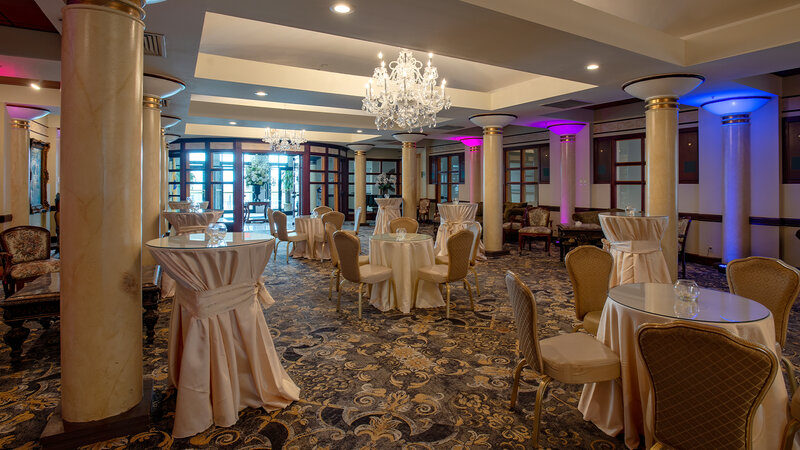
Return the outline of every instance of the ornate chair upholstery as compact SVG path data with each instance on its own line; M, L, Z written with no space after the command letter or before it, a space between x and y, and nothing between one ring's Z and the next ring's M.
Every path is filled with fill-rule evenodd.
M323 223L323 227L326 227L328 223L334 225L336 231L341 230L344 224L345 216L343 213L336 211L331 211L322 215L321 219ZM322 250L320 253L320 261L324 260L323 259L324 251L325 247L329 242L326 233L323 237L322 246Z
M574 327L574 332L582 328L596 336L602 312L607 296L610 276L613 269L613 258L610 253L594 246L587 245L575 248L566 255L565 263L573 288L576 318L582 322Z
M754 256L729 262L726 270L729 289L731 293L751 299L760 303L770 310L775 322L776 342L782 355L782 349L785 344L791 308L800 293L800 271L778 259ZM788 374L792 394L796 391L797 385L794 374L794 365L786 358L781 356L781 361Z
M358 284L358 318L362 319L362 289L365 284L370 285L379 282L386 281L390 281L392 292L396 300L397 296L394 281L392 278L392 269L384 266L371 264L360 264L359 260L360 244L359 238L351 234L339 231L336 231L333 235L333 241L338 253L340 273L345 280ZM341 289L339 289L337 301L337 311L341 311Z
M399 228L405 228L408 233L415 233L418 231L419 223L415 220L411 218L405 217L399 217L390 221L389 226L391 233L396 233Z
M330 245L331 262L334 268L330 276L329 289L329 300L332 300L332 291L334 284L338 293L340 286L340 267L338 253L333 238L333 234L338 231L333 223L325 223L325 229L326 237ZM369 263L369 257L366 255L358 255L358 265L364 265ZM350 230L340 230L344 232L350 232Z
M690 216L684 216L678 220L678 235L679 257L681 264L681 278L686 278L686 256L685 252L686 248L686 241L688 236L688 232L692 219Z
M474 312L474 300L472 295L471 286L467 278L474 236L471 230L463 229L450 236L447 241L448 257L448 264L437 264L420 268L417 273L418 277L412 297L416 303L419 281L429 281L439 284L441 289L442 285L446 285L446 317L449 319L451 290L450 283L461 280L469 295L471 308Z
M538 448L538 438L542 403L546 389L553 380L568 384L582 384L613 380L620 376L621 369L618 355L593 337L584 333L567 333L540 340L538 334L538 322L535 298L529 288L513 272L507 271L505 279L507 290L514 312L519 348L523 356L515 368L510 407L515 408L518 393L521 371L527 365L537 373L540 377L534 410L533 437L533 448Z
M525 222L523 227L519 229L519 242L519 250L522 251L525 239L533 239L542 238L546 240L545 251L549 254L552 235L552 231L550 217L550 212L547 208L535 207L527 210L525 216Z
M475 280L476 294L480 297L480 291L478 277L476 269L477 254L480 242L480 238L482 231L482 227L480 223L475 220L467 225L466 229L472 232L474 236L473 241L470 260L469 271L473 273ZM449 255L440 255L435 257L436 264L449 264Z
M311 211L319 216L321 216L329 212L333 211L333 209L327 206L318 206Z
M524 225L524 218L527 205L526 203L505 202L503 210L503 224L502 226L504 239L505 241L506 236L510 234L517 233Z
M653 424L655 444L651 449L667 447L678 449L715 449L728 448L751 449L752 426L757 410L776 376L778 363L773 353L763 345L752 343L718 327L685 322L673 322L664 324L643 324L637 332L637 348L649 374L653 395L654 415Z
M426 198L420 198L418 205L417 220L420 222L427 221L429 220L429 213L431 202L431 200Z
M0 244L3 250L0 254L3 266L3 286L6 297L11 295L26 282L31 281L38 277L47 273L60 271L60 260L50 258L51 240L50 232L45 228L33 226L18 226L6 230L0 233Z
M296 247L296 242L306 241L308 237L306 233L298 233L294 230L287 230L286 220L287 221L286 215L280 211L273 211L272 218L274 219L276 231L276 237L278 241L276 244L276 248L280 242L286 242L286 259L287 265L289 260L289 243ZM274 259L276 259L277 252L276 250Z

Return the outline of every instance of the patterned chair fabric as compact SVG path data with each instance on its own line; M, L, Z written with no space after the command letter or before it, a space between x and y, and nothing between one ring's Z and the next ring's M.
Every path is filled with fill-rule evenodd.
M425 221L429 220L429 215L431 200L426 198L421 198L418 204L418 208L417 219L420 221L425 220Z
M613 267L613 257L609 252L590 245L584 245L571 250L565 257L565 264L573 287L576 318L582 322L575 330L583 328L590 333L596 335L602 311L606 302L609 285L609 281Z
M548 209L540 207L536 207L528 210L527 215L527 226L532 227L547 227L549 223L550 219L550 212Z
M60 261L56 259L50 259L50 232L45 228L33 226L19 226L11 228L0 233L0 245L2 245L3 275L3 284L6 296L13 294L17 286L47 273L60 271Z
M776 376L778 363L772 352L762 345L744 340L719 327L683 322L673 322L665 324L644 324L637 333L637 348L649 374L654 398L654 438L661 444L671 448L712 449L731 448L750 449L753 419L761 402Z

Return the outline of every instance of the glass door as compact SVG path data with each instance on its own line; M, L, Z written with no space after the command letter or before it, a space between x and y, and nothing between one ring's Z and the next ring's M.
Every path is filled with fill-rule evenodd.
M223 215L219 221L232 223L234 220L233 214L234 206L233 196L234 172L234 152L212 152L211 155L210 183L211 187L211 199L209 208L214 209L223 210Z

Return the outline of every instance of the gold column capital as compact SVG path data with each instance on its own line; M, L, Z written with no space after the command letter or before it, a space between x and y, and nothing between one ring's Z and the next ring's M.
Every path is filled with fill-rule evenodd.
M67 0L66 2L68 6L77 5L88 5L107 8L113 10L121 12L128 15L137 20L143 20L145 16L144 8L146 1L144 0Z
M484 135L502 135L503 131L503 127L490 126L488 126L484 128Z
M677 109L678 105L678 97L670 96L664 97L655 97L651 98L646 101L645 110L666 109Z
M12 128L29 129L29 122L28 120L18 119L12 119L10 123Z
M560 136L560 142L572 142L576 141L576 135L564 135Z
M407 141L402 143L402 148L403 150L410 149L416 149L416 143L414 142L409 142Z
M161 99L158 97L145 95L143 98L143 104L144 108L157 110L161 112Z
M366 152L364 151L355 151L355 156L365 156L366 154Z
M749 112L742 114L735 114L722 116L722 125L743 124L749 124L750 120Z

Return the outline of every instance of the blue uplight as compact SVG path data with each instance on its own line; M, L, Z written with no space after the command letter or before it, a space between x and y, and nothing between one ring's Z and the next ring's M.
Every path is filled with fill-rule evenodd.
M750 113L758 109L768 102L772 98L767 96L744 96L742 97L736 97L713 100L702 104L701 106L708 111L720 116L724 116L736 114L743 114Z

